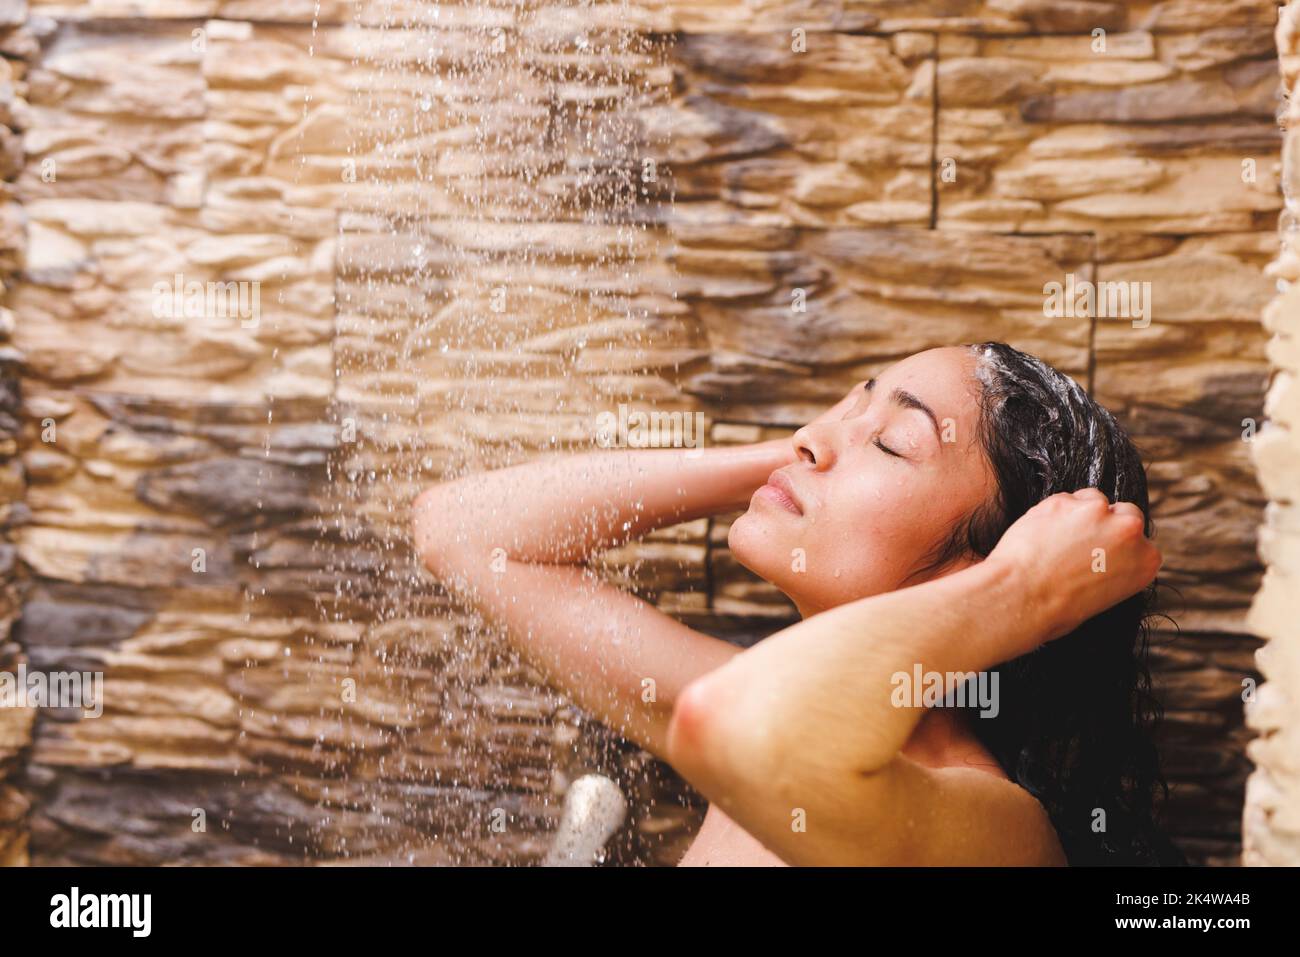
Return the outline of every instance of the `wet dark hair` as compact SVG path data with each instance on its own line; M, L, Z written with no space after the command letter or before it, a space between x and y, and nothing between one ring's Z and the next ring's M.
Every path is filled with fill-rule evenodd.
M1153 693L1147 659L1154 586L1083 623L1077 630L999 667L999 712L994 718L970 717L971 728L1011 778L1032 793L1048 812L1071 865L1184 865L1188 861L1156 825L1157 800L1169 796L1152 737L1163 712ZM1074 381L1038 359L1000 342L968 346L978 357L978 376L982 385L978 437L996 479L997 495L956 527L925 562L930 572L968 555L987 556L1010 525L1034 505L1053 494L1096 486L1113 502L1130 501L1144 512L1148 537L1152 532L1146 477L1139 454L1123 428Z

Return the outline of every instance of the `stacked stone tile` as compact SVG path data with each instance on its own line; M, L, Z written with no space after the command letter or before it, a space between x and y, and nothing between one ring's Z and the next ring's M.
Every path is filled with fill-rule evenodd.
M14 624L20 612L23 594L23 578L14 542L15 532L26 520L26 479L19 455L23 411L21 407L21 354L12 344L16 323L14 312L0 306L0 670L14 674L28 660L14 634ZM23 3L0 3L0 296L6 296L12 288L22 260L25 237L23 214L13 182L24 166L23 135L29 124L29 111L25 96L26 64L36 49L35 38L24 27L27 12ZM25 762L35 716L34 709L23 707L0 708L0 867L28 862L27 813L30 805L18 781Z
M1170 720L1162 744L1175 785L1170 822L1194 859L1235 862L1246 760L1240 693L1256 667L1243 615L1260 577L1254 534L1263 502L1249 457L1269 366L1258 318L1271 295L1278 209L1274 2L985 0L463 6L294 0L93 1L16 6L3 54L29 107L11 109L28 157L13 164L28 249L7 295L22 372L21 465L4 484L24 522L12 534L29 593L7 659L108 673L104 717L1 715L0 856L28 839L36 862L534 861L569 775L594 768L621 780L636 812L611 860L670 862L698 818L698 801L660 767L583 719L419 574L404 538L401 505L423 481L592 443L593 415L625 401L706 414L714 443L750 441L801 423L861 377L926 346L999 338L1040 354L1098 391L1147 449L1178 638L1156 652ZM608 570L691 623L746 644L792 616L788 603L730 559L725 519L682 526L605 557ZM1044 315L1044 284L1079 280L1153 283L1151 324ZM260 282L262 314L255 327L157 314L157 282Z
M1266 408L1270 426L1260 435L1253 451L1261 482L1271 501L1261 531L1261 553L1269 566L1249 619L1254 630L1269 642L1257 653L1264 682L1248 707L1248 724L1259 736L1250 742L1249 753L1257 767L1249 779L1243 818L1244 862L1249 865L1295 866L1300 864L1300 646L1295 625L1295 607L1300 593L1296 543L1298 534L1296 480L1300 473L1300 417L1297 413L1296 375L1300 365L1297 343L1300 330L1300 262L1296 231L1298 202L1296 148L1298 109L1295 90L1300 76L1300 5L1289 4L1282 12L1276 33L1287 105L1281 119L1286 133L1283 174L1286 208L1282 218L1282 247L1269 272L1279 280L1280 295L1269 304L1264 323L1271 336L1267 352L1275 373Z

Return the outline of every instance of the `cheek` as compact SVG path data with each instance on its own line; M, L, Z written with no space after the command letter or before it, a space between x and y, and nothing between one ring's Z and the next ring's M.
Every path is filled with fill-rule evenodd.
M842 574L871 578L873 585L903 580L952 528L958 510L951 489L945 490L943 482L931 481L929 475L882 475L874 481L839 490L826 522L818 522L811 533L815 550L831 558Z
M830 525L841 531L852 530L854 537L877 546L888 544L902 544L916 529L925 512L923 505L927 497L920 494L910 476L899 474L878 476L874 480L860 482L835 490L835 498L829 511Z

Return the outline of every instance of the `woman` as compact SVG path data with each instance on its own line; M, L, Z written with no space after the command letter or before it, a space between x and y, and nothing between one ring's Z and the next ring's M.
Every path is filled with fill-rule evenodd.
M413 505L413 533L425 565L509 633L523 653L586 710L671 764L712 802L683 864L1057 864L1182 862L1153 824L1153 799L1162 782L1148 727L1156 715L1146 664L1145 609L1161 559L1151 543L1145 477L1137 453L1115 420L1065 375L1002 343L919 352L862 384L792 438L735 449L613 451L554 458L432 486ZM789 595L804 619L746 651L693 630L599 578L583 564L593 554L662 526L747 507L728 538L736 559ZM994 707L956 708L953 692L979 672L978 686L997 691ZM912 678L938 675L947 696L925 701L906 688Z

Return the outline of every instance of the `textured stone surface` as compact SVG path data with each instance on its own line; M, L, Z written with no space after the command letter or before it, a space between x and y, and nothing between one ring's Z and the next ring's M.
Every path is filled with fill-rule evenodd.
M1257 654L1264 681L1248 708L1248 724L1257 736L1249 742L1249 754L1256 767L1248 782L1243 818L1244 862L1249 865L1300 866L1300 639L1295 622L1300 603L1300 485L1300 394L1296 378L1300 365L1300 251L1297 241L1298 183L1296 124L1300 116L1294 99L1300 74L1300 5L1292 3L1283 10L1276 33L1288 105L1281 117L1287 133L1282 180L1287 204L1282 219L1282 250L1270 269L1281 291L1264 312L1264 324L1272 336L1266 348L1272 374L1265 410L1269 422L1253 444L1253 457L1270 502L1260 532L1260 553L1269 567L1251 610L1250 625L1269 642Z
M20 456L20 437L23 426L21 353L12 346L18 319L8 306L0 307L0 672L14 673L30 661L14 629L25 598L25 581L14 540L16 531L29 516L24 502L30 468ZM15 200L13 180L24 166L22 132L29 118L23 80L27 63L12 53L13 59L0 59L0 286L0 293L12 286L25 243L24 214ZM30 860L28 817L31 802L19 780L26 764L37 712L31 707L0 707L0 866L24 865ZM12 37L27 15L22 3L0 3L0 37ZM47 461L46 468L61 467Z
M1147 458L1159 539L1167 557L1161 577L1171 588L1166 605L1184 631L1246 631L1240 614L1258 584L1259 566L1252 526L1264 505L1249 458L1250 443L1262 420L1267 364L1258 318L1274 287L1263 271L1277 244L1270 234L1191 237L1144 248L1111 241L1112 255L1097 268L1099 281L1152 284L1153 319L1147 328L1135 328L1130 320L1098 319L1094 335L1095 393L1102 402L1120 414Z
M528 862L542 854L568 779L590 769L616 777L634 807L609 861L672 863L699 820L700 804L669 771L581 716L420 575L405 540L403 505L422 482L592 443L594 415L624 401L704 414L712 443L753 442L802 423L857 379L926 346L997 337L1035 352L1087 383L1123 417L1147 452L1179 639L1159 633L1154 654L1169 719L1160 743L1174 786L1169 826L1195 860L1236 862L1246 770L1241 681L1255 677L1254 638L1284 620L1297 524L1275 508L1266 535L1274 566L1249 629L1243 615L1261 575L1254 537L1264 499L1251 473L1252 449L1271 498L1293 500L1300 461L1285 442L1243 442L1244 420L1262 420L1267 367L1300 363L1285 334L1266 349L1258 317L1271 295L1278 192L1273 3L1262 0L861 0L840 4L766 2L510 5L222 0L34 2L0 31L0 174L0 272L8 291L0 329L21 352L22 389L0 415L0 505L13 546L0 542L0 577L31 581L13 640L0 640L0 663L105 670L107 709L98 720L0 710L0 859L43 863ZM695 626L748 645L792 617L789 602L730 558L724 516L672 529L604 557L604 570ZM1255 776L1258 855L1282 861L1296 764L1283 689L1299 670L1274 641L1251 752L1276 768ZM1153 283L1152 324L1044 317L1043 286L1067 277ZM184 280L261 283L259 321L156 316L154 284ZM1269 403L1275 423L1297 412L1283 375ZM4 595L9 622L23 598Z
M1018 343L1074 375L1087 376L1089 324L1085 319L1047 319L1042 312L1043 285L1068 273L1091 275L1091 242L1085 237L1024 237L974 236L913 229L737 230L727 225L678 229L674 253L678 295L707 337L708 359L687 370L686 386L721 417L740 422L800 425L838 399L855 382L896 359L936 345L1001 338ZM793 308L795 291L803 293L803 311Z
M939 43L937 147L941 166L938 219L943 226L1038 232L1118 231L1175 234L1267 230L1279 209L1274 168L1276 83L1269 17L1214 34L1219 42L1207 46L1203 31L1174 34L1122 33L1106 38L1105 53L1090 36L1007 38L944 36ZM1245 182L1243 162L1255 164L1253 180Z
M679 94L668 107L653 111L650 127L663 133L665 159L674 171L675 201L671 220L688 224L747 224L766 229L791 226L928 225L931 212L934 38L925 34L891 38L830 33L816 36L805 53L793 54L787 35L685 34L674 47Z

